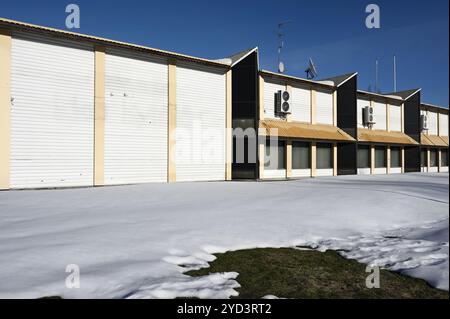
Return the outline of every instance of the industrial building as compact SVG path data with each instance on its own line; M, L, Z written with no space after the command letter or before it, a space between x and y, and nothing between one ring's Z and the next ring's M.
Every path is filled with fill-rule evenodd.
M264 180L359 174L386 174L416 172L448 172L448 109L421 103L421 89L386 94L358 91L357 72L318 81L262 70L259 66L258 48L254 48L220 60L206 59L8 20L0 18L0 190L14 189L99 186L157 182L224 181L235 179Z

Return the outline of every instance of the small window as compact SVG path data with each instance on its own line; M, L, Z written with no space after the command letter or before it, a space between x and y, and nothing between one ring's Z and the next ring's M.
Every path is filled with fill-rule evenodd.
M396 168L402 167L401 166L401 149L398 147L391 147L391 159L390 163L391 167Z
M378 168L383 168L387 167L386 162L386 148L381 146L377 146L375 149L375 167Z
M370 146L366 145L362 145L358 146L358 168L369 168L371 167L371 163Z
M441 151L441 166L446 167L448 167L449 166L448 161L448 149L446 149Z
M279 170L286 169L285 145L284 141L267 140L265 150L265 169L270 170Z
M333 167L333 162L332 145L330 144L317 144L317 169L332 169Z
M433 167L437 167L438 165L438 151L436 149L432 149L431 151L430 149L430 166Z
M420 153L421 159L421 167L426 167L428 166L427 155L427 150L422 149Z
M311 167L311 162L310 143L302 142L293 142L292 145L292 169L310 169Z

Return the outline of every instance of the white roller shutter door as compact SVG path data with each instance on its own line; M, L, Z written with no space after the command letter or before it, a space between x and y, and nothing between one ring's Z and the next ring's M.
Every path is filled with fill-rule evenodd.
M448 120L448 114L439 114L439 135L442 136L448 136L449 131Z
M304 87L292 87L291 94L291 99L292 119L295 121L310 123L311 121L311 90L306 86Z
M331 90L318 90L316 93L316 122L319 124L328 124L333 125L333 95Z
M376 123L375 124L373 128L379 130L386 130L386 123L387 119L386 108L386 104L382 103L375 102L373 105L374 105L374 119Z
M435 112L428 111L428 123L429 127L428 134L431 135L438 135L438 114Z
M14 33L12 40L12 70L11 143L11 188L69 187L93 185L94 79L94 55L93 48L69 41L44 37Z
M168 66L166 60L142 54L108 50L105 59L105 152L104 167L105 185L156 182L167 182L168 134L168 122L167 118L168 106Z
M390 131L399 132L401 132L401 106L395 105L389 105L390 126Z
M221 69L203 66L190 63L178 63L177 68L177 85L176 90L177 94L177 105L176 112L177 116L176 147L176 173L177 181L209 181L225 179L225 160L226 86L225 71Z

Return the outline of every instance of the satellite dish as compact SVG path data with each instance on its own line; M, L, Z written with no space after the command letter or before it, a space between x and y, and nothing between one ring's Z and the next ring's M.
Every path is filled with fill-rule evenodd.
M305 69L306 74L308 79L314 79L318 74L316 67L311 57L309 60L309 65L307 69L306 71Z
M284 73L285 71L285 66L283 62L279 62L279 64L278 69L279 73Z

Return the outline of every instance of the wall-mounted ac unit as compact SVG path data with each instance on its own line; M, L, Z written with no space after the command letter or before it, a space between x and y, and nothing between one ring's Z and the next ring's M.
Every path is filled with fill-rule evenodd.
M421 115L420 118L420 123L421 131L425 131L429 130L428 120L428 116L426 115Z
M363 110L363 122L364 126L371 126L375 124L376 124L374 116L374 108L370 106L366 106Z
M281 91L281 90L276 93L275 94L275 113L278 114L287 114L291 113L290 97L290 93L287 91Z

